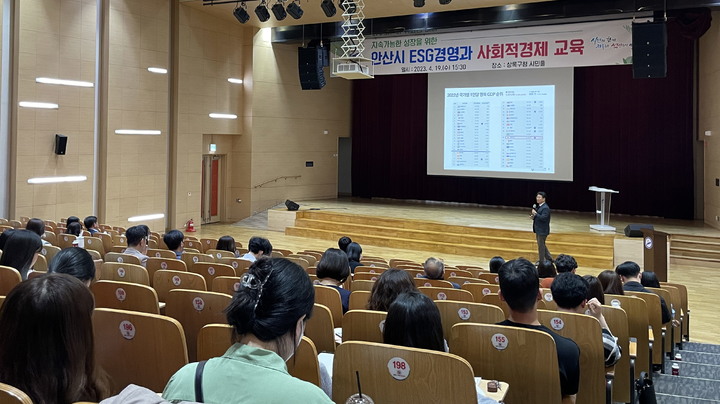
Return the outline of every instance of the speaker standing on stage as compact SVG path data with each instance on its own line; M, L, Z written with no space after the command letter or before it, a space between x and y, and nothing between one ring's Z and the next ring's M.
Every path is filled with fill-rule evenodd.
M531 213L531 217L533 220L533 232L535 233L538 247L538 261L548 260L552 261L553 259L545 244L546 239L550 232L550 224L551 212L549 207L546 202L546 193L541 191L536 194L536 204L534 204Z

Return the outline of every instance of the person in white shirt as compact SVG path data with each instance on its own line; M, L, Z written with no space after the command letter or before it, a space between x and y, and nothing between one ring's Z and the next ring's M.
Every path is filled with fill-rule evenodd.
M252 237L248 243L248 252L241 257L242 259L254 262L258 259L263 256L270 256L272 251L272 246L268 239L259 237Z
M147 252L148 232L141 226L132 226L126 230L126 237L128 246L123 253L133 255L140 259L142 266L146 266L147 260L148 259Z

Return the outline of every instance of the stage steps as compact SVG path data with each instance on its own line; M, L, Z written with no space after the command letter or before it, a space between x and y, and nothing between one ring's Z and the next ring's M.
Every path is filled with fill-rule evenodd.
M454 225L421 220L368 216L335 212L315 211L298 211L296 217L295 226L287 227L285 233L289 235L330 240L336 240L343 236L348 236L361 244L441 253L476 256L484 258L500 255L507 258L522 256L533 260L537 259L537 249L533 232ZM553 254L566 253L574 256L581 267L604 268L611 268L613 263L613 236L584 233L553 233L548 239L548 247Z
M697 236L678 234L673 234L671 238L670 251L670 261L671 265L689 265L713 268L720 268L720 238L715 237Z
M667 360L665 364L665 374L654 374L655 389L657 394L657 403L662 404L693 404L720 403L720 346L711 344L704 344L685 342L682 350L677 351L682 355L682 361L675 361ZM672 364L676 362L679 366L679 376L672 376Z

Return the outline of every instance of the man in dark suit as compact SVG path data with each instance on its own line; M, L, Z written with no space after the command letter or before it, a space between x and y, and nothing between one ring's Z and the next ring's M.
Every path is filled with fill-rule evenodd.
M531 212L531 217L533 220L533 232L535 233L538 247L538 262L545 260L552 261L553 259L545 244L546 239L550 232L550 222L551 214L550 209L546 202L546 193L541 191L536 194L536 202Z

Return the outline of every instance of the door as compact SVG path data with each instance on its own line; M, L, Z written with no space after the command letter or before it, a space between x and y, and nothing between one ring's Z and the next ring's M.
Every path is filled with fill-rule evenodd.
M202 224L214 223L220 221L220 197L221 183L220 169L222 162L222 156L214 155L204 155L202 163L202 193L201 202Z

